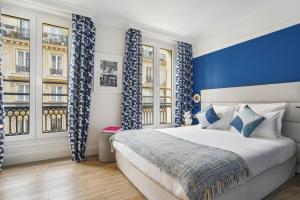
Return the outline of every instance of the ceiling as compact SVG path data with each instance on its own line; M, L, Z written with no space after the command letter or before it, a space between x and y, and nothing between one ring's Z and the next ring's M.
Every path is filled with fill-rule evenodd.
M144 25L148 27L180 36L190 38L195 38L204 33L212 31L231 23L237 20L241 21L243 18L247 19L257 13L265 12L268 13L268 10L280 9L281 5L286 5L298 1L292 0L21 0L26 3L35 3L41 5L47 5L62 10L67 10L70 12L75 12L93 17L100 23L121 27L130 24L137 24Z

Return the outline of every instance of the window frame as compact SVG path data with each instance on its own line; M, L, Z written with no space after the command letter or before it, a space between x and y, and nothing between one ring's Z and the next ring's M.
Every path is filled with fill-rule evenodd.
M176 71L176 43L171 41L163 41L155 38L147 37L147 36L143 38L143 45L153 46L153 57L154 62L153 71L153 99L154 107L153 105L154 113L153 117L154 115L153 125L149 125L143 126L143 129L154 128L161 128L174 127L175 121L175 105L176 99L175 101ZM160 90L159 92L160 86L160 49L167 49L172 51L172 85L171 89L172 93L172 118L171 123L167 124L160 124Z
M29 119L29 133L26 135L8 136L5 138L7 142L17 141L24 140L30 140L35 139L36 135L36 131L34 121L35 123L36 117L36 106L35 108L36 101L35 97L36 95L36 91L34 86L36 85L36 81L35 77L36 73L35 69L36 63L36 33L35 29L36 23L36 15L22 9L13 8L13 9L9 7L4 7L6 8L1 8L1 14L4 15L29 20L29 37L30 35L29 42L30 63L29 80L29 89L30 93L29 98L29 108L30 112Z
M27 140L31 140L49 138L65 138L68 136L67 131L62 132L44 133L42 131L42 85L43 69L36 66L42 66L43 59L42 46L43 45L42 38L43 40L42 33L43 29L42 28L43 24L52 24L56 26L61 27L68 28L69 32L68 41L68 62L70 62L71 46L71 34L72 26L70 18L44 14L37 12L31 12L30 10L17 8L15 7L6 6L1 8L1 14L13 17L29 20L29 37L30 35L29 44L30 62L29 81L30 92L29 101L30 112L29 121L29 134L25 135L9 136L6 137L6 142L11 143ZM67 79L68 77L68 71L67 73Z

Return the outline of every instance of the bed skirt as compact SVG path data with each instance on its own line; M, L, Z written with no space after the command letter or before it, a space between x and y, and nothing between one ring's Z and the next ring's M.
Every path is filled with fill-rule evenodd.
M288 180L295 175L295 169L296 157L294 156L284 162L269 169L250 179L245 183L234 188L217 197L216 200L233 200L237 199L252 200L260 200L262 199ZM147 199L152 200L179 200L179 198L175 196L153 180L143 173L124 157L120 152L116 151L116 158L118 167L124 174L139 190ZM184 200L188 199L186 196Z

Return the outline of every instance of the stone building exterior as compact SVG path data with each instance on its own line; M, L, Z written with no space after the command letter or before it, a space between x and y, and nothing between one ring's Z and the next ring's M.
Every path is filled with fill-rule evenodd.
M68 40L69 30L62 27L58 27L46 24L43 24L42 43L42 66L30 66L30 50L37 47L30 46L30 40L36 38L30 38L30 20L23 19L10 16L2 15L3 31L3 36L2 40L3 48L3 60L4 92L5 122L5 132L7 136L16 135L23 135L29 133L30 99L30 87L33 86L30 82L30 74L35 75L31 72L34 68L42 67L42 94L35 95L42 95L43 103L43 107L41 111L43 114L43 132L60 132L66 130L66 125L67 121L66 114L68 70Z

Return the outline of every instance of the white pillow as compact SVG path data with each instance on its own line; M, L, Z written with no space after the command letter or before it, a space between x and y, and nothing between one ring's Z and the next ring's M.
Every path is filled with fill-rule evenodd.
M281 135L281 126L279 131L279 123L282 121L278 120L282 117L284 111L282 110L280 111L276 111L263 114L263 115L265 118L265 119L252 133L250 137L258 138L273 139L278 139Z
M229 130L231 121L232 119L233 114L233 110L228 110L224 112L219 112L219 114L216 110L216 113L220 119L221 120L216 121L215 123L211 124L206 128L209 129L216 129L225 130Z
M254 111L259 114L262 115L265 113L267 113L275 111L285 110L285 103L269 103L253 104L248 104L242 103L244 104L238 104L238 110L240 110L244 108L247 105Z
M202 128L206 128L212 124L215 123L220 120L220 118L218 114L215 111L212 105L210 105L202 111L196 114L196 116L199 122L199 124Z
M211 124L209 124L204 128L211 129L216 129L225 130L229 130L230 126L230 124L232 120L236 106L228 106L212 105L213 108L217 115L220 119L217 121ZM196 115L200 123L200 126L203 127L201 124L201 120L199 114L200 113L196 114ZM206 110L207 108L203 109Z
M281 133L282 127L282 123L283 117L285 110L285 103L263 103L259 104L239 104L237 110L241 110L242 109L247 105L254 111L258 114L263 116L271 112L277 111L281 111L278 118L276 119L278 120L277 125L277 131L279 134L279 138L282 134Z

